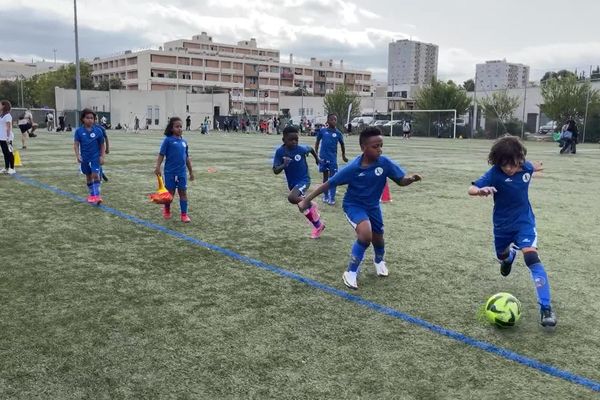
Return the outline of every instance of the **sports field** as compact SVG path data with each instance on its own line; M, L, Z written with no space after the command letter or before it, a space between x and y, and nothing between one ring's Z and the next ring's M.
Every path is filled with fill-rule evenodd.
M548 272L559 322L555 333L541 329L534 288L521 256L509 277L503 278L493 257L491 225L492 199L468 198L467 187L485 171L490 141L384 138L384 153L425 180L405 188L391 187L394 202L383 205L389 278L376 278L368 249L357 291L346 290L341 279L355 234L341 211L342 187L336 207L320 204L326 228L320 240L310 240L308 223L287 200L283 176L271 173L271 156L281 136L186 134L197 179L189 188L191 224L163 220L158 206L147 201L147 194L155 190L154 165L162 137L160 133L129 134L110 132L111 150L104 167L110 181L102 186L104 203L100 208L82 203L87 191L73 154L71 134L40 134L21 155L24 165L15 177L0 176L0 223L4 232L0 253L0 398L23 399L137 398L412 399L560 399L600 397L600 250L599 145L579 145L577 155L559 155L555 144L526 142L530 159L544 161L544 177L535 178L529 192L538 223L540 254ZM491 294L507 290L522 301L524 312L519 326L501 331L480 320L477 311ZM358 155L357 136L346 138L349 158ZM310 164L314 188L320 180L315 164ZM301 137L300 142L314 145L314 138ZM513 354L528 362L515 362Z

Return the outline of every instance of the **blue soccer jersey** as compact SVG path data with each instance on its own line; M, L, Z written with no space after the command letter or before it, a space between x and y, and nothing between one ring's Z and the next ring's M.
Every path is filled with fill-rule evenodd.
M519 231L526 227L535 227L535 217L528 196L528 192L530 181L534 171L534 166L527 160L520 171L511 176L505 174L499 166L494 165L482 176L472 183L477 187L494 186L498 191L493 195L494 199L493 222L495 232L512 232Z
M287 157L291 159L290 163L284 169L289 188L290 190L299 183L310 183L310 179L308 167L306 159L311 150L310 146L304 145L298 145L291 149L287 149L284 144L276 150L273 161L273 167L279 166L283 164L283 157Z
M74 141L79 142L80 154L83 162L87 162L95 160L100 157L100 150L101 146L104 142L104 132L99 126L92 126L89 130L83 126L81 126L74 132Z
M402 179L405 175L405 171L395 162L384 156L380 156L376 161L365 167L361 167L362 154L352 161L345 167L327 181L332 187L341 185L348 184L348 188L344 197L344 205L360 206L368 208L378 207L382 193L388 177L394 179Z
M173 135L165 137L160 147L159 154L165 157L164 171L165 175L179 175L184 176L186 173L186 163L189 155L187 142L183 138Z
M327 128L321 128L317 134L317 140L320 140L319 157L324 160L335 162L337 161L337 151L338 143L344 143L343 134L336 128L332 129L325 127Z

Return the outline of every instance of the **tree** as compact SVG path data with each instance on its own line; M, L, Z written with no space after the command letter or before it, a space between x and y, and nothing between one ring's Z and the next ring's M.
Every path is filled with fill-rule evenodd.
M486 118L496 118L503 123L506 123L512 117L513 111L520 105L520 98L517 96L509 96L507 90L493 92L491 96L480 98L479 102L485 114Z
M21 82L15 81L4 80L0 82L0 99L4 99L9 100L13 108L14 107L20 106L19 102L20 96L19 92L20 88L19 83Z
M558 72L550 71L546 72L542 78L540 80L541 84L542 83L550 79L561 79L571 77L577 77L576 73L566 70L562 69L564 70L559 70Z
M589 111L593 111L597 110L600 103L600 92L596 89L592 89L589 81L579 82L576 76L569 76L565 78L555 78L547 80L541 87L541 93L544 103L540 106L542 111L554 121L563 122L571 118L579 122L585 115L586 106L589 98Z
M122 81L118 78L110 78L110 80L108 80L104 79L100 81L96 89L102 91L107 91L110 89L122 89L123 87Z
M26 106L41 107L47 106L55 109L55 87L74 89L76 88L76 68L74 64L69 64L54 71L42 74L36 75L25 81L24 89L25 101ZM91 75L92 71L91 65L85 61L81 61L80 65L81 77L81 89L86 90L91 90L95 89Z
M464 80L463 87L467 92L474 92L475 90L475 83L473 79L469 79L465 81Z
M466 113L471 103L470 99L462 89L454 83L450 81L446 83L433 78L431 84L420 89L416 95L416 101L417 109L427 110L444 109L455 109L458 115Z
M357 94L349 91L345 85L340 85L331 93L327 94L324 98L324 106L327 114L335 114L337 117L337 126L341 129L347 120L361 115L360 106L360 100ZM352 107L350 115L348 117L348 109L351 103Z

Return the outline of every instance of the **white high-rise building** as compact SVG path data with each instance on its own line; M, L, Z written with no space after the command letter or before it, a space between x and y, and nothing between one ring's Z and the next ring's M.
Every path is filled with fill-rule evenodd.
M432 78L437 77L438 55L438 46L433 44L407 40L398 40L389 44L388 57L388 85L389 91L393 97L412 98L416 89L431 82Z
M504 60L497 60L487 61L483 64L476 64L476 91L487 91L509 89L524 88L527 84L529 80L529 74L530 68L524 64L510 63Z

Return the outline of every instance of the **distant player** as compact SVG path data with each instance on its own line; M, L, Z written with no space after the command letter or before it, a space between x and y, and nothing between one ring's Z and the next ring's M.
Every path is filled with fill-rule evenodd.
M104 130L99 126L95 125L96 114L89 108L82 110L80 120L82 124L74 133L74 151L82 173L86 175L86 180L89 192L87 202L91 204L99 204L102 202L100 177L101 173L101 166L104 162L105 152L105 143Z
M176 188L179 195L179 199L181 215L181 221L185 223L192 222L188 214L187 181L186 166L189 173L190 182L194 180L191 161L189 157L189 148L187 142L182 138L183 126L182 120L178 117L171 117L164 132L165 138L161 145L154 172L157 176L161 176L161 163L165 160L164 171L164 183L167 190L174 196ZM163 216L166 220L171 218L171 204L169 203L164 205L163 212Z
M342 153L342 158L344 162L348 162L345 152L345 147L343 135L336 127L338 117L334 114L329 114L327 118L327 126L320 129L316 137L315 150L318 154L320 159L319 166L319 170L323 175L323 182L325 182L338 171L337 158L337 146L339 142ZM331 188L328 192L324 193L323 200L326 204L334 205L336 192L335 188Z
M403 137L404 138L409 140L412 132L412 126L409 120L405 120L402 125Z
M422 179L417 173L407 177L405 172L397 163L382 155L383 138L379 129L375 127L369 127L360 133L359 141L362 153L345 167L310 194L299 204L301 209L305 209L313 198L337 186L347 184L348 186L343 202L343 209L347 219L355 230L357 239L353 245L347 271L343 273L343 283L351 289L358 289L357 279L361 262L368 247L372 242L375 254L374 263L377 276L386 277L389 273L384 258L385 251L384 242L384 229L383 218L380 206L380 199L388 177L401 186L407 186Z
M310 184L310 179L308 167L306 159L308 154L312 154L318 164L319 160L315 150L308 146L298 144L299 137L298 130L295 126L287 126L283 131L283 145L278 148L275 153L273 163L273 173L278 174L284 171L287 180L289 192L288 201L293 204L299 204L305 196ZM314 239L318 239L325 228L324 224L320 219L318 208L316 203L306 202L303 211L304 216L309 220L313 227L310 237Z
M554 327L557 323L557 318L551 307L550 285L543 265L538 256L536 222L528 196L529 185L534 173L543 169L541 163L534 164L526 160L527 150L517 137L507 136L497 140L492 147L487 160L492 166L487 172L473 183L467 192L472 196L486 196L493 195L494 201L493 219L495 252L500 263L500 271L503 276L509 275L518 250L523 252L525 262L530 270L536 289L541 315L541 325L545 327Z

